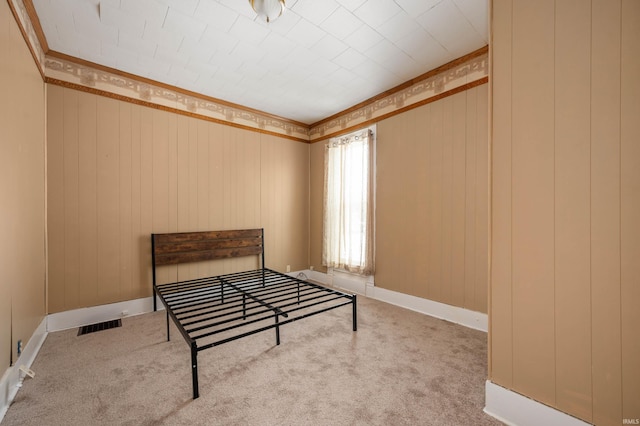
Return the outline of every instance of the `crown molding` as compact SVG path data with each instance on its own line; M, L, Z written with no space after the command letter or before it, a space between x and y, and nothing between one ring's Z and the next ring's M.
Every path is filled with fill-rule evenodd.
M350 126L336 130L332 133L324 134L322 137L311 140L310 143L316 143L324 141L330 138L336 137L346 133L350 133L359 129L367 127L386 119L405 112L442 99L487 83L488 83L490 77L486 76L481 78L451 89L433 96L424 99L401 108L395 109L372 119L366 120Z
M312 143L361 127L366 126L392 116L487 82L489 65L488 55L489 47L485 46L473 52L434 69L343 111L310 125L281 117L148 79L50 50L31 0L7 0L18 25L45 82L136 103L235 127L303 142Z
M69 82L65 80L61 80L50 77L46 77L45 82L48 84L54 85L91 94L134 104L154 109L160 110L211 122L225 125L241 129L269 135L304 143L308 143L307 137L299 137L287 135L263 129L256 128L237 123L219 119L210 116L184 110L160 104L156 102L150 102L145 100L134 98L93 87L88 87L84 85Z
M465 63L476 57L489 53L488 45L486 45L481 48L429 71L381 93L349 108L310 125L311 128L316 127L373 103L374 102L394 94L403 90L422 81L440 74Z
M50 51L45 58L45 73L48 80L58 82L62 81L72 84L75 88L84 87L90 89L96 89L102 93L111 93L127 99L134 99L178 111L192 114L199 117L211 119L234 126L265 133L274 134L298 140L308 141L308 126L300 123L191 92L88 62L56 52Z
M361 127L433 101L458 92L458 88L469 88L487 81L489 68L488 47L485 47L446 64L353 107L312 125L309 134L311 143L325 139L334 135L346 132L354 128Z
M48 49L41 27L31 0L6 0L22 35L41 75L44 81L45 78L44 63L45 53Z
M141 83L155 86L169 90L178 92L184 95L194 97L229 107L238 109L271 118L271 119L283 121L304 128L309 128L308 124L285 118L241 105L208 96L150 79L98 64L62 53L51 50L47 52L47 58L54 58L62 61L66 61L88 69L93 69L124 78L131 79Z
M87 61L54 51L49 48L32 0L8 0L11 9L44 80L69 83L77 89L81 86L91 89L97 89L100 94L111 93L127 100L140 100L147 104L153 104L192 116L227 124L231 126L284 137L289 139L308 142L309 125L200 94Z

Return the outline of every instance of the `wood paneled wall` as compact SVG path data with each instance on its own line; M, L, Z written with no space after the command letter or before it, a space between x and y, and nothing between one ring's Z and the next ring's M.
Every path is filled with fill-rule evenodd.
M377 124L376 205L376 261L375 286L481 312L487 313L488 262L488 86L484 84L382 121ZM313 143L311 149L312 210L311 215L311 260L314 267L321 270L323 165L323 143Z
M48 153L49 313L149 296L151 292L150 233L265 227L266 266L283 271L288 264L294 270L307 268L308 262L309 149L307 144L209 122L48 84ZM210 274L218 274L257 266L257 257L161 268L159 280L183 279Z
M324 155L325 151L324 147L327 141L310 144L310 183L311 187L310 202L310 264L316 270L327 273L327 268L322 265L322 248L323 216L324 173Z
M377 130L376 274L375 285L383 288L481 312L487 312L488 269L488 88L485 84L426 105L378 123Z
M10 360L17 361L17 341L22 339L23 349L45 315L45 182L44 169L45 135L44 84L34 61L6 1L0 4L0 90L0 211L0 378L10 364Z
M551 1L493 0L492 11L493 42L492 101L493 143L492 180L492 262L490 324L490 380L597 425L617 425L640 416L640 220L640 54L640 2L633 0Z

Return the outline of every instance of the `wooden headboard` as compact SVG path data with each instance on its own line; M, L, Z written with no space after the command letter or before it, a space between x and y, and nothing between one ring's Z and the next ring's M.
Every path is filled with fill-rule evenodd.
M264 268L264 244L263 229L248 229L244 230L232 230L176 233L152 234L152 259L154 271L156 266L176 264L255 255L261 255L262 265Z
M263 229L246 229L244 230L231 230L177 233L151 234L152 254L153 310L157 310L156 270L157 266L239 257L254 255L260 255L261 261L261 267L264 272L264 236Z

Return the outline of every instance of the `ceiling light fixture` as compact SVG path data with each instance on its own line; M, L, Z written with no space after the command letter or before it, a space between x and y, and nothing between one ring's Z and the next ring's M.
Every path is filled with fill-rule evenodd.
M248 0L254 10L260 18L265 19L267 23L273 21L283 14L285 7L285 0Z

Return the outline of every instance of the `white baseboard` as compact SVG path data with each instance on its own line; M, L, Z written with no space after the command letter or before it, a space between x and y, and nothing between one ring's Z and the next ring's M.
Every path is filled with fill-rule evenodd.
M331 274L308 270L303 271L309 278L321 283L365 295L371 298L452 322L471 328L486 332L488 331L488 315L486 314L402 293L393 291L378 287L369 279L348 274L336 272Z
M21 385L25 375L20 369L21 365L27 368L31 367L47 335L47 319L45 316L32 335L21 354L12 366L7 369L0 380L0 422L2 421L11 403L15 397Z
M367 296L379 300L442 319L474 329L486 332L488 332L488 315L486 314L418 297L373 286L367 288Z
M359 294L366 295L367 289L367 283L374 278L372 277L366 277L342 271L329 269L328 273L326 274L324 280L327 281L328 285ZM373 285L372 281L370 284Z
M111 320L131 316L147 313L153 310L153 297L144 298L104 305L78 309L51 314L48 317L47 328L48 332L59 331L82 326ZM158 300L157 305L159 311L164 309L163 304Z
M497 385L487 379L485 389L485 405L484 412L493 417L508 425L529 426L545 425L564 426L588 426L589 424L572 416L498 385Z

